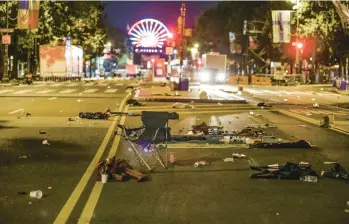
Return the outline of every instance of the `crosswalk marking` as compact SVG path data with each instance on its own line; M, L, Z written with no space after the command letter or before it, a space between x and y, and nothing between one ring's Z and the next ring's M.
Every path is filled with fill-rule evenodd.
M78 85L80 84L76 83L72 83L67 85L69 87L79 86Z
M46 90L37 91L36 93L43 94L51 92L54 92L56 90L48 89Z
M77 89L67 89L59 92L60 93L71 93L75 91L77 91Z
M64 84L62 83L57 83L50 86L55 87L61 86Z
M118 91L118 89L109 89L103 92L110 93L114 93Z
M31 89L26 89L28 90L23 90L14 92L14 94L19 94L28 93L34 91Z
M347 113L343 112L337 112L322 110L315 109L313 110L295 109L289 109L289 111L294 113L301 114L312 114L323 115L328 114L343 115L347 115Z
M86 83L83 85L87 86L91 86L95 84L96 83Z
M99 83L96 85L101 86L107 86L109 84L107 83Z
M84 91L82 92L84 93L92 93L97 91L100 89L88 89Z
M1 89L0 94L12 92L15 90L11 90L10 89L6 90L2 90Z

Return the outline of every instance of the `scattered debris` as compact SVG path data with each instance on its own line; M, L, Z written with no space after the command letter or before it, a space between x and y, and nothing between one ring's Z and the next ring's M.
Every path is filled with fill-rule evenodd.
M286 102L289 100L287 99L282 100L285 102Z
M34 191L31 191L29 194L31 198L35 198L39 199L42 198L43 194L42 191L38 190Z
M126 105L137 106L145 106L145 104L143 103L141 103L134 99L130 99L126 101Z
M97 176L96 174L97 181L101 181L102 174L108 174L108 179L113 179L117 181L124 181L132 177L136 178L138 182L140 182L148 180L148 176L134 169L127 161L123 159L119 159L114 156L114 157L105 160L97 165Z
M314 107L318 108L319 106L319 104L318 103L314 103L313 106Z
M176 103L172 105L172 108L183 109L195 109L195 106L187 104L180 103L176 102Z
M312 101L315 101L317 99L313 98L312 97Z
M222 160L225 162L234 162L234 158L226 158Z
M48 134L44 131L39 131L39 134Z
M298 180L306 176L312 176L311 177L313 178L309 178L307 177L306 180L312 179L310 180L314 181L315 180L314 176L315 177L317 182L317 175L315 171L311 169L311 165L303 165L287 162L284 166L280 166L277 164L270 165L264 166L250 166L250 169L253 170L259 171L261 172L250 175L250 178L255 179L259 178L276 179L283 179Z
M234 158L245 158L246 156L247 155L237 153L233 153L232 156Z
M20 159L25 159L29 158L25 155L17 157Z
M82 100L78 99L77 102L82 102Z
M260 102L262 103L258 103L257 106L260 107L264 107L262 109L265 107L273 107L271 105L264 103L266 102Z
M92 119L98 119L107 120L109 118L109 114L108 113L100 112L94 112L96 113L90 112L80 112L79 114L79 118ZM73 120L68 120L71 121L75 121Z
M194 167L205 166L209 165L210 164L206 161L199 161L194 163Z
M49 185L48 190L51 190L53 188L50 186Z
M311 113L307 113L306 116L311 116L312 114Z
M251 111L249 113L252 115L255 113Z
M329 178L338 179L349 180L349 175L345 169L339 163L335 162L324 162L324 164L329 164L334 166L327 171L323 171L321 172L321 176Z
M42 144L46 145L50 145L48 141L49 140L44 140L43 139Z

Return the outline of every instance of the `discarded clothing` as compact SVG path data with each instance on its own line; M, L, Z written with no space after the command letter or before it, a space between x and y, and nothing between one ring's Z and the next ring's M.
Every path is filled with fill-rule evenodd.
M131 177L136 178L138 182L144 181L148 180L148 177L144 174L134 169L133 168L127 161L123 159L119 159L114 156L114 157L105 160L97 165L97 176L96 174L97 181L101 181L101 174L106 174L110 175L108 179L114 179L117 181L124 181L130 179Z
M311 144L307 141L303 140L300 140L296 142L283 142L265 143L265 142L253 144L252 147L261 148L311 148Z
M109 118L109 114L108 113L98 112L92 113L94 112L80 112L79 115L80 118L91 119L100 119L107 120Z
M250 166L251 171L252 170L261 171L260 173L256 173L249 176L253 179L261 178L274 179L281 179L298 180L302 177L307 176L317 176L316 172L311 169L311 165L301 165L288 162L283 166L272 166L274 165L266 166Z
M329 178L340 179L349 180L349 175L343 167L338 163L333 163L333 167L331 168L327 171L322 171L321 176Z
M126 105L137 106L143 106L146 104L141 103L134 99L130 99L126 101Z

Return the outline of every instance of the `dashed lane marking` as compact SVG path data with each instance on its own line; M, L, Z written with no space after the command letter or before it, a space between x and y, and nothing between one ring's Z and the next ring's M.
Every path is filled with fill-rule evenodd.
M9 114L13 114L24 111L24 109L20 109L7 113Z
M118 89L109 89L103 92L107 93L114 93L118 91Z
M77 89L67 89L62 91L58 92L60 93L64 93L63 94L67 93L71 93L77 91Z
M28 90L23 90L14 92L14 94L21 94L28 93L34 91L31 89L26 89Z
M12 92L15 90L11 90L10 89L6 90L2 90L1 89L0 94Z
M55 83L57 84L53 84L50 86L55 87L62 86L64 84L62 83Z
M70 83L72 84L68 84L67 87L72 87L80 85L77 83Z
M48 89L46 90L37 91L36 93L43 94L51 92L54 92L56 90Z
M92 93L97 91L100 89L88 89L84 91L82 92L84 93Z

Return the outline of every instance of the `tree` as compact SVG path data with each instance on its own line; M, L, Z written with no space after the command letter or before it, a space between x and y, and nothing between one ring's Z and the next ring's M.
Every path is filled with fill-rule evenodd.
M299 32L302 37L315 37L317 41L317 51L319 62L326 64L332 64L336 63L343 64L345 60L349 55L349 30L343 29L338 13L336 11L332 1L304 1L301 8L299 10ZM349 5L349 1L342 1L343 4ZM294 19L293 23L295 23Z
M229 44L229 32L234 32L236 37L236 43L242 45L244 48L244 52L247 53L248 37L243 35L243 24L246 19L250 25L252 21L259 21L258 26L256 26L262 33L254 37L259 47L255 50L264 53L260 55L265 59L261 60L261 56L255 57L257 54L252 54L250 58L261 67L264 65L266 58L277 60L286 60L282 53L282 44L272 44L272 33L271 10L275 9L280 10L290 9L291 6L284 2L267 1L261 2L243 2L234 1L230 2L219 2L217 6L204 11L196 21L195 34L195 41L199 42L201 51L206 52L214 50L226 54L230 55ZM239 55L231 56L232 57L236 57Z

